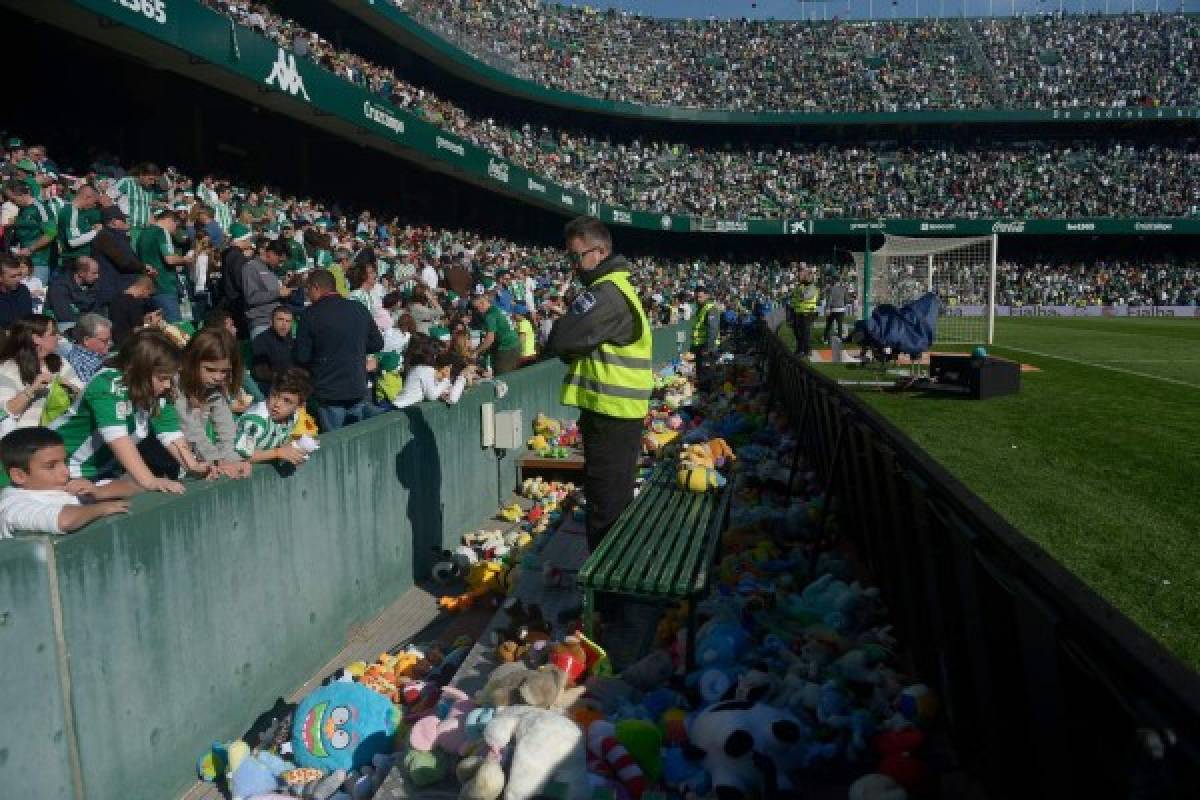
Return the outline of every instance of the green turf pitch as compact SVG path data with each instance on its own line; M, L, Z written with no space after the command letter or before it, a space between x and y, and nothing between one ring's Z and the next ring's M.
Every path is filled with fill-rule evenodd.
M1200 669L1200 320L1140 319L1006 319L998 319L994 355L1016 359L1041 369L1023 374L1020 395L978 402L866 391L863 397L900 427L1002 515L1195 668ZM823 371L861 378L861 371L825 365Z

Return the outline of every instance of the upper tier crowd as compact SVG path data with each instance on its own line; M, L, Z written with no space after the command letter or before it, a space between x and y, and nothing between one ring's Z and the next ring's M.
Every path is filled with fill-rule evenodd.
M1196 105L1200 95L1200 19L1179 14L1066 15L1048 14L1015 18L821 21L663 20L620 11L561 6L536 0L389 0L423 24L490 64L552 88L604 99L658 106L761 112L882 112L989 108L1058 108Z
M397 76L393 70L371 63L259 5L217 0L207 0L212 6L343 77L500 157L606 203L653 212L729 218L804 218L813 216L962 218L985 217L1185 216L1200 212L1200 157L1195 139L1176 140L1168 145L1112 141L982 142L971 144L872 142L859 145L804 144L701 147L680 142L600 137L579 130L555 129L476 115Z

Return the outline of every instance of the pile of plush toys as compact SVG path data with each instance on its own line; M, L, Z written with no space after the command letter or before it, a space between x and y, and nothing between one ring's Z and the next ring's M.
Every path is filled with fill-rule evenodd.
M553 572L537 563L536 536L559 518L574 486L530 479L521 491L542 514L521 511L512 530L473 533L438 565L442 579L466 578L471 591L447 607L463 607L490 595L502 602L508 623L498 634L486 687L470 695L449 684L472 643L467 640L381 655L374 664L352 664L331 683L312 692L294 711L272 719L255 740L214 747L200 762L202 776L224 782L238 800L309 797L325 800L363 800L372 796L390 770L401 770L418 797L423 786L455 786L464 800L593 800L793 798L812 787L844 786L850 800L899 800L934 790L927 740L938 720L938 698L901 666L882 600L838 538L834 510L826 507L815 476L805 468L787 420L769 413L751 366L733 363L711 393L690 393L686 377L667 375L658 394L678 401L665 422L680 440L680 480L693 489L709 489L724 466L738 462L731 513L711 591L692 611L700 622L690 671L685 653L687 608L670 609L659 622L654 649L616 674L603 649L581 633L576 622L550 621L514 587L554 580ZM704 472L698 486L689 475Z
M534 434L526 443L528 450L543 458L566 458L570 456L573 449L579 447L582 438L576 422L566 422L550 418L540 413L536 416L533 426Z
M465 581L468 590L463 594L440 597L439 604L442 609L452 611L467 610L484 598L496 598L509 592L523 570L538 566L537 558L531 552L538 539L561 520L565 509L570 506L577 487L568 482L546 481L540 478L529 478L522 483L521 494L532 503L526 510L519 502L500 508L497 518L514 525L506 530L487 530L468 533L454 550L442 550L432 572L434 579L440 583L447 584L460 579Z

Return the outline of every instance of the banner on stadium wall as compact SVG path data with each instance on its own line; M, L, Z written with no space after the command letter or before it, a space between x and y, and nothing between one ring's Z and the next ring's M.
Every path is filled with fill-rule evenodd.
M1082 317L1156 317L1181 318L1200 318L1200 306L1136 306L1122 305L1100 306L1064 306L1042 305L1016 306L998 305L995 309L996 317L1049 317L1053 318ZM984 316L986 307L982 305L959 305L942 308L941 316L947 317L970 316Z
M611 224L656 231L805 237L819 235L860 236L870 233L937 236L980 235L1127 235L1200 234L1200 217L1176 219L941 219L937 220L773 219L723 220L634 210L607 205L522 168L389 103L360 86L327 71L249 29L232 24L228 18L192 0L68 0L74 3L198 58L197 69L220 67L267 90L277 91L310 108L302 114L327 114L486 186L516 194L568 214L592 214Z

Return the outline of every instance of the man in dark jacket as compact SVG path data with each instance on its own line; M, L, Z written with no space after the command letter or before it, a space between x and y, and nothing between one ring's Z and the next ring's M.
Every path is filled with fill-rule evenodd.
M318 268L309 274L306 281L306 290L311 304L300 317L294 351L295 362L311 371L314 387L312 398L318 407L317 416L322 431L335 430L347 424L365 419L373 415L373 406L367 402L367 355L383 350L383 338L369 312L361 303L339 297L332 272Z
M291 308L281 305L274 310L271 320L271 327L254 338L251 343L252 351L251 374L265 395L269 393L270 387L275 375L293 365L294 337L291 332L294 316Z
M60 329L65 331L73 327L81 315L95 311L97 304L95 286L99 279L99 267L96 260L88 256L81 256L73 261L73 268L70 272L60 271L52 281L47 291L46 308L54 315Z
M644 422L653 385L652 358L652 333L635 289L629 280L631 266L625 258L612 252L611 234L599 219L583 216L569 223L564 231L568 255L584 287L552 328L543 352L561 359L568 364L561 397L562 404L580 407L579 424L585 446L584 489L587 502L586 531L590 550L595 551L633 497ZM609 613L616 607L601 600Z
M91 254L99 266L99 275L95 290L97 311L104 315L115 297L125 291L139 276L147 274L146 266L137 258L130 241L128 223L125 214L114 204L102 210L102 222L104 226L91 243Z
M7 253L0 253L0 328L7 328L19 319L32 314L33 306L32 297L27 287L22 283L23 269L17 258Z

